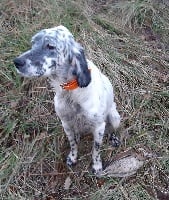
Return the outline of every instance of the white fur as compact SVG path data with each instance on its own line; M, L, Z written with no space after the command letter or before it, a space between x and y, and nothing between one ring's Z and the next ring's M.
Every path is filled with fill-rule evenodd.
M114 127L114 129L118 128L120 121L120 115L116 109L116 105L114 101L114 97L113 88L108 78L104 75L101 72L92 62L88 60L86 62L85 54L82 46L74 40L73 36L65 26L59 26L52 28L43 30L32 37L32 48L15 59L14 62L18 72L23 76L30 77L38 77L40 76L49 77L55 92L54 103L56 112L61 120L64 129L70 143L71 150L67 158L67 164L70 165L76 163L78 150L77 148L81 133L92 133L94 137L92 159L93 157L93 169L97 175L102 169L102 162L100 156L100 150L105 130L105 125L110 125ZM63 89L60 85L66 82L76 79L80 87L70 91Z
M93 132L94 142L98 142L100 146L102 144L102 140L104 135L105 128L107 120L107 117L109 117L110 122L114 129L118 128L120 123L120 115L116 109L116 105L114 101L114 97L113 90L112 86L108 78L103 74L101 72L92 62L88 60L88 67L91 72L91 83L87 87L74 89L73 91L66 91L60 87L60 83L56 80L52 80L51 84L56 92L54 100L56 113L60 117L63 126L70 142L70 146L74 145L73 150L71 150L68 157L72 163L76 163L77 159L77 143L74 139L74 131L80 134L87 132ZM99 174L102 170L102 164L99 152L100 151L95 149L95 144L93 144L93 152L92 156L93 160L93 168L96 174ZM77 116L74 116L73 105L75 104L79 104L84 112L75 114L79 116L77 121ZM72 98L72 102L67 103L67 99L62 98L62 94L69 93L70 97ZM72 112L72 118L70 124L67 120L67 115ZM84 123L87 123L87 127L84 126ZM79 124L81 122L82 126Z

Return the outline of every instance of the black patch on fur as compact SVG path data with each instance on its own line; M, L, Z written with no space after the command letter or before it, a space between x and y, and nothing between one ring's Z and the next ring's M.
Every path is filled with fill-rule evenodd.
M95 141L94 146L94 147L97 152L100 148L100 144L99 143Z
M79 87L84 88L82 87L87 87L91 81L91 74L88 68L87 62L85 57L84 52L82 49L80 52L81 53L76 55L76 59L79 61L80 69L79 71L77 66L76 65L77 70L73 72L75 73L73 74L76 74L77 78L77 80Z

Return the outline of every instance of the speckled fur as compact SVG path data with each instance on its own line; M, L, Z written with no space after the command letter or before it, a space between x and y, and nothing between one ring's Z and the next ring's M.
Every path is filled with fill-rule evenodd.
M100 149L105 131L105 127L107 123L111 124L114 129L118 128L120 121L120 116L117 110L114 100L113 88L108 78L94 65L92 61L86 60L85 54L81 45L75 41L69 30L62 26L49 29L45 29L36 34L32 39L32 49L22 54L14 60L15 65L19 74L28 77L37 77L42 76L47 77L51 80L51 84L54 90L55 94L54 100L55 108L57 114L61 120L64 129L70 143L70 152L67 158L67 164L70 165L75 164L77 160L78 146L78 142L81 134L86 133L92 133L94 137L92 158L93 160L93 170L98 176L102 169L102 162L100 156ZM60 85L65 82L77 78L79 88L69 91L63 89Z

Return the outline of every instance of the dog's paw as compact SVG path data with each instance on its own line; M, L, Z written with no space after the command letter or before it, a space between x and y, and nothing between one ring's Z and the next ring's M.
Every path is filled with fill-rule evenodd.
M121 142L119 138L113 134L112 134L110 138L110 140L111 146L115 147L119 147L121 144Z
M93 164L92 169L92 173L99 177L102 171L102 163L100 162Z
M77 160L77 159L70 154L69 154L66 161L67 165L71 167L72 166L76 164Z

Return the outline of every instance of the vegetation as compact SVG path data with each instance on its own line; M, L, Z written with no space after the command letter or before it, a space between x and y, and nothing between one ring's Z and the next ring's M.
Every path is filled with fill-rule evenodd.
M85 1L55 0L1 0L0 9L0 97L0 199L31 199L42 199L46 200L59 199L89 199L93 200L110 199L128 200L159 199L169 199L169 67L169 44L168 40L169 34L169 4L167 0L160 1L156 0L110 1L95 1L89 0ZM123 144L117 149L111 147L106 139L102 148L103 160L108 161L116 154L125 150L130 147L144 146L155 156L146 162L143 168L130 178L109 178L105 177L98 179L90 172L92 139L90 135L85 135L80 144L80 150L79 161L76 166L69 170L65 163L65 158L69 149L69 144L60 123L55 114L53 103L53 93L47 81L41 80L40 81L20 78L16 72L12 60L22 52L29 48L32 35L42 29L59 25L64 24L75 36L78 41L85 47L87 56L94 61L97 65L110 79L115 89L117 105L123 120L119 132Z

